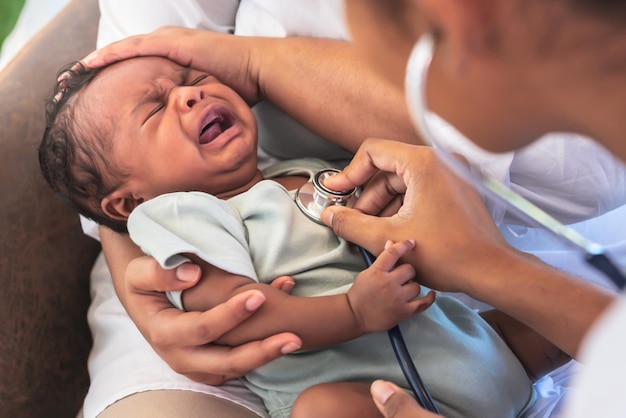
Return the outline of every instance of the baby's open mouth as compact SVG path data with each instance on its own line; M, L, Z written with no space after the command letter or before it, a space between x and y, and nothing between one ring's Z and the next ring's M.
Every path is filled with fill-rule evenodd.
M211 109L202 122L199 138L199 144L208 144L229 128L233 126L235 120L233 114L228 108L221 106Z

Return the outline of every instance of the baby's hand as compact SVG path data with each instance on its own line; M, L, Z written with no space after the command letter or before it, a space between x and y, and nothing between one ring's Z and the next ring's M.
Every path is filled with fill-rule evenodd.
M403 255L414 248L416 242L411 239L397 243L387 242L384 250L378 257L371 267L361 272L357 277L354 284L348 293L348 299L357 321L363 331L367 333L386 331L411 316L421 312L431 306L435 299L435 293L431 291L425 297L416 299L420 292L420 284L414 281L415 271L411 265L407 264L396 265Z

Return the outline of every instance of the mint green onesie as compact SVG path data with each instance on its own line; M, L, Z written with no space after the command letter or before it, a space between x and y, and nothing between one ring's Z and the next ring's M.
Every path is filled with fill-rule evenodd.
M278 276L289 275L295 279L294 295L310 297L343 293L349 289L357 274L364 269L364 263L355 247L338 237L327 227L314 223L301 213L293 200L294 194L272 180L264 180L247 191L228 200L221 200L201 192L182 192L163 195L139 205L129 219L128 227L132 239L148 254L154 256L165 268L172 268L187 260L179 254L192 253L222 269L261 283L269 283ZM479 315L454 298L439 295L431 308L399 324L421 377L445 417L503 418L520 416L534 401L533 387L522 366L504 342ZM304 351L285 356L253 371L245 377L246 385L263 399L272 417L288 417L292 405L300 392L316 383L342 381L372 381L379 378L390 380L409 389L397 362L386 333L376 333L324 349ZM265 173L266 178L300 173L309 176L328 165L321 160L292 160L275 166ZM173 294L169 298L181 308L179 295Z

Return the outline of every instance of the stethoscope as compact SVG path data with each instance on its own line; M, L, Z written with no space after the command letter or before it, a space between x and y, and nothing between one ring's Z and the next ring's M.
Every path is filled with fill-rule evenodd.
M356 199L358 191L357 187L347 191L336 191L326 188L323 183L324 179L337 174L339 170L331 168L326 168L315 173L311 181L306 183L297 190L295 196L295 202L300 209L308 218L317 223L323 224L320 218L321 213L325 208L335 205L346 206L350 204ZM406 379L417 400L421 406L430 411L439 413L438 409L423 382L413 362L399 327L396 325L387 332L393 349L399 364ZM375 259L373 255L361 247L358 247L367 267L371 266Z

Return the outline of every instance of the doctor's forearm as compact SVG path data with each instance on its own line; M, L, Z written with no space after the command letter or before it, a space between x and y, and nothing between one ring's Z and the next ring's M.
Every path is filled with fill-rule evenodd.
M469 279L481 285L469 286L468 294L489 304L525 324L549 340L566 353L574 358L578 355L582 341L594 323L615 299L615 294L599 288L547 265L530 255L517 252L506 252L493 257L493 262L487 265L483 264L483 269L478 273L482 277Z

